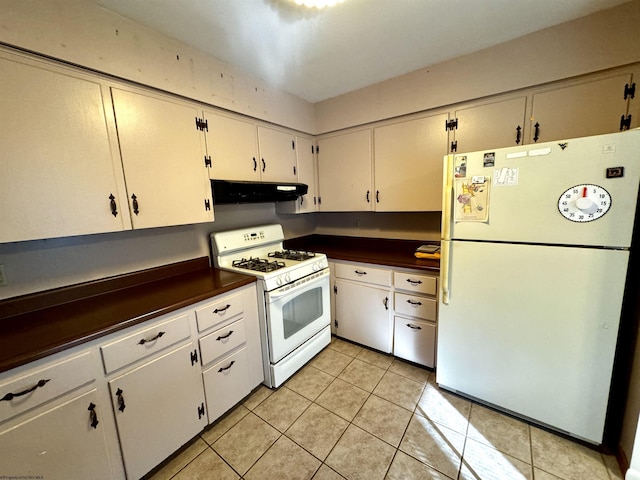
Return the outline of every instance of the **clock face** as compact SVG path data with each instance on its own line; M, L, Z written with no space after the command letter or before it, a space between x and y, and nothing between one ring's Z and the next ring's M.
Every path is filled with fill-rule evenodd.
M558 201L558 210L563 217L571 221L578 222L589 222L600 218L607 213L611 206L612 200L608 191L601 186L590 184L580 184L572 187L563 192Z

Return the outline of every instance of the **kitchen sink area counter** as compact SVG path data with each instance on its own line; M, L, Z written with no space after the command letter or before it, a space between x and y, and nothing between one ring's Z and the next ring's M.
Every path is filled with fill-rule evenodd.
M432 241L376 238L343 236L319 234L315 234L286 240L284 246L291 249L322 252L329 258L333 260L341 260L359 262L428 271L438 274L440 267L439 259L415 258L414 253L417 247L426 244L439 245L439 241Z
M221 270L210 267L208 257L195 259L78 285L13 298L0 302L0 373L30 362L138 324L212 297L255 282L255 277Z

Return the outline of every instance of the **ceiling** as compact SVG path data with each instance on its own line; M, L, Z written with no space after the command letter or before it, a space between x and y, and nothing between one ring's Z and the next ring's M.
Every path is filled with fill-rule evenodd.
M347 0L329 9L315 10L295 5L289 0L92 0L102 6L159 31L265 81L269 84L314 103L449 59L501 43L535 31L622 4L629 0Z

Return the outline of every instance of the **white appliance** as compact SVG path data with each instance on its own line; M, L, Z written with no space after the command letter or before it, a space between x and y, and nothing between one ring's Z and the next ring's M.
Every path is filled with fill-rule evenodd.
M281 225L273 224L211 234L214 265L219 268L257 276L258 298L265 384L275 389L331 342L330 322L329 271L326 255L320 253L302 252L283 249L284 234Z
M442 387L594 444L602 444L635 213L640 173L640 129L620 133L447 156L445 160L441 256L441 274L436 381Z

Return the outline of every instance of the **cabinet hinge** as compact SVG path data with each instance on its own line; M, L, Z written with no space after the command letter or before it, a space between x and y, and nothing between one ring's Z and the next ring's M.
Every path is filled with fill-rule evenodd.
M198 361L198 356L197 349L195 349L190 355L191 364L192 366L196 364Z
M457 150L457 141L452 141L450 151L452 152L456 152Z
M333 291L334 289L334 294L337 294L338 292L337 285L334 285Z
M207 211L211 210L211 205L209 199L205 199L204 201L205 211Z
M211 168L212 167L212 163L211 156L207 155L205 155L204 158L205 167Z
M632 114L631 116L630 114L625 117L624 115L621 116L620 125L620 131L627 130L631 129L631 124Z
M195 120L196 124L196 128L201 131L207 131L208 133L208 120L206 120L202 118L196 117Z
M458 118L447 121L445 121L445 131L447 131L454 130L458 128Z
M198 414L198 419L201 419L205 414L205 410L204 403L200 403L202 404L197 408Z
M633 83L631 85L627 84L625 85L624 92L624 99L626 100L629 98L633 99L635 94L635 89L636 85L637 84Z
M318 205L322 204L321 203L321 198L319 195L318 200Z
M334 324L335 328L338 328L338 320L336 319L334 319Z

